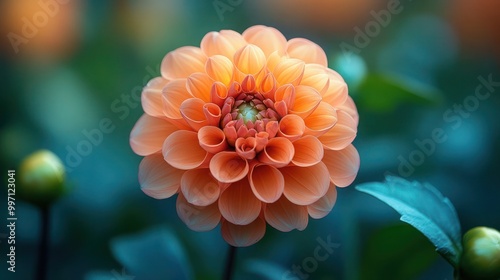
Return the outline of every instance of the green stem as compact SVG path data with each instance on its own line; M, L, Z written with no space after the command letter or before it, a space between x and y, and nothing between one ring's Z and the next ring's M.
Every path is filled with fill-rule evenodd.
M226 280L231 280L234 268L235 259L236 251L236 247L230 245L228 255L226 261L226 265L223 279Z
M37 275L36 280L45 280L47 275L48 252L49 234L49 214L50 216L49 206L43 206L39 209L41 209L41 221L40 234L39 247L37 267Z

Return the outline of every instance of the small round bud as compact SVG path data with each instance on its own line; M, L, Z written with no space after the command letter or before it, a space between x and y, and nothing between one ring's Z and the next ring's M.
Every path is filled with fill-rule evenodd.
M494 229L486 227L476 227L464 234L462 242L464 248L460 263L461 279L492 280L496 280L500 279L500 232Z
M21 162L19 177L19 184L17 188L17 193L20 198L40 206L46 206L61 196L64 192L65 169L63 164L59 158L53 153L47 150L40 150L30 155Z

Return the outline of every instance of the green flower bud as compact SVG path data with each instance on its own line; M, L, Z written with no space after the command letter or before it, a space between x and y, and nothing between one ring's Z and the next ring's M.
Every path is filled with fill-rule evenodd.
M37 205L42 206L47 206L61 196L65 190L64 182L65 178L65 169L61 160L53 153L47 150L40 150L26 157L21 164L19 174L19 184L17 187L17 193L20 198Z
M468 231L463 237L463 252L460 264L460 269L461 279L494 280L500 279L500 232L494 229L485 227L477 227Z

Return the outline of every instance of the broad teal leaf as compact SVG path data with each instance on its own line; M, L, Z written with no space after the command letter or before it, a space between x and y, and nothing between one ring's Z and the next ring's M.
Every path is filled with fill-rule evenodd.
M462 250L460 224L455 210L449 199L445 197L434 187L427 183L411 182L398 177L387 176L385 182L379 182L367 183L356 186L357 190L370 194L381 200L393 208L402 215L401 220L413 226L425 235L433 244L441 255L452 265L457 268Z
M116 238L111 241L111 248L114 256L125 268L129 275L135 276L139 279L147 279L152 280L159 279L192 279L191 269L184 250L176 236L169 229L160 227L151 229L137 234Z
M387 112L392 110L402 103L415 103L429 105L438 103L441 99L441 94L437 89L425 84L405 78L394 75L382 74L368 74L361 83L358 88L359 94L358 102L359 100L359 105L369 110Z

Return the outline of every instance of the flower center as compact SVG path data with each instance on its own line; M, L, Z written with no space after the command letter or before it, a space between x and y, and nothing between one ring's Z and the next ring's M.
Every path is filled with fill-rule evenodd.
M240 93L234 97L230 97L226 99L224 104L221 109L222 118L220 124L225 134L229 145L234 147L238 138L259 137L268 139L275 137L278 130L278 122L280 117L274 109L274 101L265 98L261 93Z
M257 109L257 108L252 100L248 102L244 102L233 110L237 113L237 117L235 118L238 120L242 118L245 124L249 121L254 122L258 119L262 119L262 115L259 114L261 110Z

